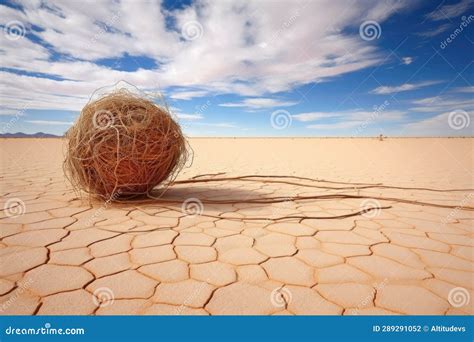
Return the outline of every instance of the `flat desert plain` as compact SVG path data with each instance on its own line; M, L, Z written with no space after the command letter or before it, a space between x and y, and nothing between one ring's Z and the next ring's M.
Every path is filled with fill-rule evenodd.
M473 157L474 139L410 138L375 139L297 138L194 138L189 141L195 155L192 166L182 170L176 183L160 199L119 203L91 200L75 192L67 182L62 169L63 143L61 139L1 139L1 175L0 310L2 314L48 315L54 314L107 315L123 314L184 315L260 314L265 315L318 315L473 314Z

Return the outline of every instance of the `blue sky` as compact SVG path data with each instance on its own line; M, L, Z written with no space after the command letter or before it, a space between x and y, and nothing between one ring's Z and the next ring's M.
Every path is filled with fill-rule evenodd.
M381 134L389 136L444 136L473 135L474 91L474 7L472 1L403 1L397 0L359 1L91 1L1 1L0 2L1 52L0 132L42 132L62 134L68 129L96 89L117 87L117 82L125 81L152 98L162 93L186 133L191 136L373 136Z

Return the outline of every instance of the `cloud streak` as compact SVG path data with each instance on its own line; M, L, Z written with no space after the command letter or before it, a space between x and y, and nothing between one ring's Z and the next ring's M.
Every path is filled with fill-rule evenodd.
M208 93L207 91L197 90L193 91L184 91L178 92L180 91L173 92L169 97L175 100L190 100L194 98L203 97L207 95Z
M64 126L69 126L74 124L74 122L59 121L51 120L25 120L25 122L34 124L39 125L45 125Z
M414 84L412 83L407 83L397 86L381 86L376 88L371 91L372 94L380 94L378 95L392 94L402 92L410 91L437 84L441 83L441 81L429 81L425 82L422 82Z
M242 101L243 102L233 103L222 103L218 105L223 107L238 108L242 107L246 108L256 109L269 108L294 106L298 103L294 101L284 101L276 99L268 98L249 98Z
M473 3L469 0L463 0L458 3L451 5L444 5L429 13L426 17L431 20L436 21L445 20L458 17L466 11Z

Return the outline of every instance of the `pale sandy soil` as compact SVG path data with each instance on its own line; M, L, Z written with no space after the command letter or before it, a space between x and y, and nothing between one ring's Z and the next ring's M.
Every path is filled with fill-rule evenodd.
M176 185L164 197L168 202L106 204L81 200L65 181L62 169L62 141L55 139L4 139L0 141L1 171L0 314L213 314L362 314L473 314L473 211L462 210L456 206L474 206L473 153L474 139L391 139L381 142L374 139L191 139L195 163L180 174L179 179L222 172L232 176L251 175L289 175L352 183L371 183L423 189L400 189L331 183L297 179L270 178L298 184L260 182L258 178ZM346 194L380 198L375 200L345 198L294 200L295 196L331 195ZM304 217L325 217L358 212L367 205L389 207L342 219L300 219ZM455 208L442 208L397 202L394 198L449 205ZM269 197L282 197L284 202L252 204L248 202ZM191 216L193 207L199 209L199 201L203 204L201 215ZM214 200L232 200L232 204L210 204ZM277 220L288 215L301 217L293 220ZM191 201L186 212L180 203L186 200ZM266 220L248 220L260 217Z

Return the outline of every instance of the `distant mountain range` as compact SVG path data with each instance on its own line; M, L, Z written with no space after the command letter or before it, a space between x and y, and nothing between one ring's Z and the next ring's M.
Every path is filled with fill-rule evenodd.
M16 133L8 133L0 134L0 138L61 138L61 136L40 132L35 133L31 134L27 134L22 132L18 132Z

